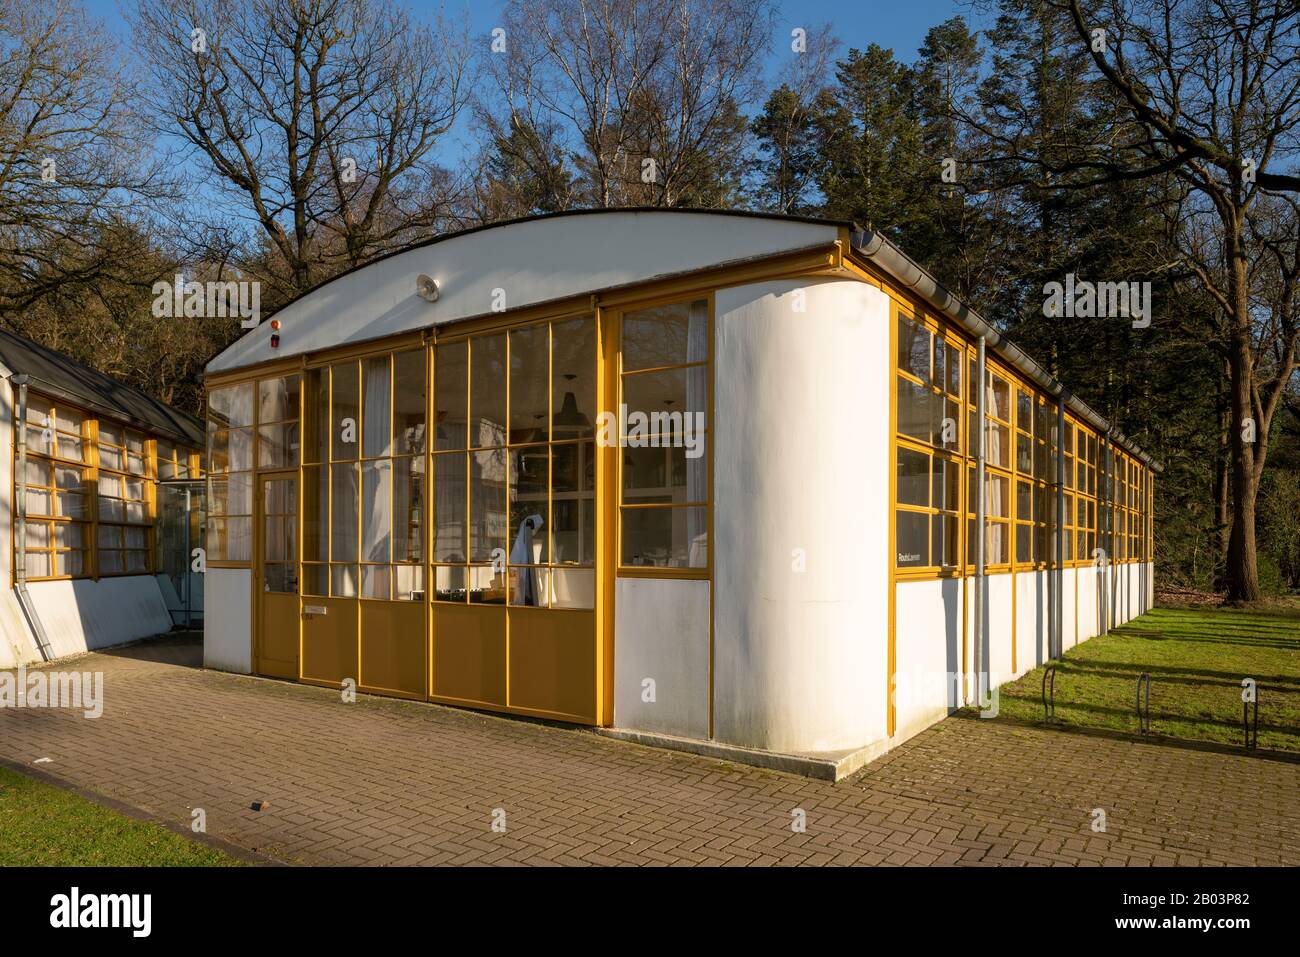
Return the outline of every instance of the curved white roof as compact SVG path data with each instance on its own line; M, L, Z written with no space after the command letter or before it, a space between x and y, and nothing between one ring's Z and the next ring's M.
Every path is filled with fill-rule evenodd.
M208 372L220 372L271 360L430 327L500 311L514 309L658 278L825 244L836 240L840 224L827 221L724 212L637 209L574 212L517 220L444 236L385 257L323 283L274 312L281 324L279 348L270 348L270 323L263 322L215 357L207 366ZM431 303L416 295L416 279L421 273L433 277L441 285L438 301Z

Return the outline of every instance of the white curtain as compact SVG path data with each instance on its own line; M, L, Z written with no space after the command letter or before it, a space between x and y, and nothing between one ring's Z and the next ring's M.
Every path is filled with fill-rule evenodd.
M708 357L708 310L706 301L701 300L691 303L688 324L687 362L705 362ZM688 509L687 514L688 564L693 567L701 567L707 564L707 509ZM687 482L687 499L693 502L708 501L708 454L706 449L705 454L686 460ZM707 365L690 370L687 381L687 408L692 412L699 411L706 415L708 410L708 376Z
M1001 430L989 418L997 408L992 376L988 375L986 382L985 411L985 462L1004 463ZM1003 506L1004 498L997 490L1002 489L1009 495L1011 491L1006 488L1006 480L1001 476L994 476L986 471L986 519L1008 517ZM987 523L985 563L999 563L1004 561L1005 551L1004 539L1007 527L1000 523Z

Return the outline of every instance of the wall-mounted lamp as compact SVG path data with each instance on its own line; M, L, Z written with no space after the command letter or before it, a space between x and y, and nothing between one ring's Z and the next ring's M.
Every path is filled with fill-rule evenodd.
M434 302L439 298L440 288L439 284L436 280L429 276L421 273L417 278L416 289L417 295L429 302Z

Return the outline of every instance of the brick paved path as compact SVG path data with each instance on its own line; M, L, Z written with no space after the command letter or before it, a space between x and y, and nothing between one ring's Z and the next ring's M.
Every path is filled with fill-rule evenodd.
M393 864L1300 864L1300 765L955 718L936 726L839 785L616 742L597 735L444 708L365 697L348 706L337 692L199 670L200 646L192 639L170 639L115 653L92 655L58 667L105 671L104 717L54 710L0 710L0 756L24 764L49 756L41 769L186 826L193 806L205 808L210 834L291 862ZM1107 833L1092 832L1093 808L1106 811ZM507 831L492 832L493 809L505 809ZM806 833L791 830L795 808L806 811ZM260 814L248 808L255 799L271 802Z

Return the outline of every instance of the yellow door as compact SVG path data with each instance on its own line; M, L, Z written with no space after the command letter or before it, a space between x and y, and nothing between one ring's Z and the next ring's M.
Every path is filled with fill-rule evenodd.
M297 478L295 474L273 474L259 476L257 493L258 529L259 533L254 585L258 608L258 622L255 669L258 674L293 679L300 678L299 659L300 635L297 530Z

